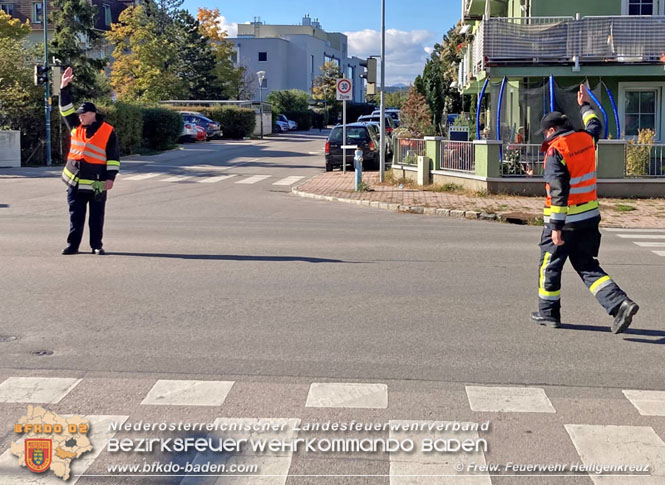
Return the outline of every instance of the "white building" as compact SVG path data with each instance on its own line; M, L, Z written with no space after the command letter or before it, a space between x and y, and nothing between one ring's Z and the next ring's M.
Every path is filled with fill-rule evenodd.
M302 20L302 25L267 25L257 18L252 24L238 24L238 37L228 39L234 43L236 66L243 66L251 73L266 71L263 95L275 90L298 89L311 93L314 81L322 72L321 68L325 62L332 61L339 65L345 78L353 79L353 101L363 103L363 79L358 76L365 71L359 64L361 59L354 57L348 58L348 39L343 33L328 33L323 30L317 19L311 19L307 14ZM259 96L257 87L256 99Z

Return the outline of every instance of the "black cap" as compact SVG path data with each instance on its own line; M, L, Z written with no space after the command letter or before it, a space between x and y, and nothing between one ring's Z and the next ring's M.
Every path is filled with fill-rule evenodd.
M92 112L96 113L97 112L97 108L96 107L93 103L89 102L85 102L80 105L80 106L75 112L75 114L81 114L87 112Z
M554 111L545 115L542 119L540 123L540 129L537 134L540 134L551 128L561 128L569 125L570 123L566 115L561 113L562 112Z

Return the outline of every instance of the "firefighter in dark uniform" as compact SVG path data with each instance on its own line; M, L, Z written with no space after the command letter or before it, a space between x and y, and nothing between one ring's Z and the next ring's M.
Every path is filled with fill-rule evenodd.
M560 307L561 273L566 260L570 258L571 263L590 291L609 314L615 317L610 330L614 333L621 333L630 325L639 308L601 268L597 259L601 237L599 230L600 214L596 191L596 175L595 144L600 137L601 124L591 105L586 87L582 84L578 93L578 102L585 127L584 131L574 131L569 120L559 112L548 113L541 121L541 129L545 137L542 149L545 154L544 176L546 183L547 197L544 212L544 226L540 244L539 288L538 293L539 311L531 314L532 320L542 325L558 328L561 322Z
M102 242L107 191L112 189L119 167L119 149L117 136L112 126L102 120L94 104L85 101L76 111L72 104L70 84L74 77L70 66L63 73L61 84L60 111L71 134L69 154L61 176L68 188L68 199L70 218L70 229L67 241L68 245L61 253L65 255L78 254L85 224L87 205L90 209L89 220L90 244L93 254L105 255Z

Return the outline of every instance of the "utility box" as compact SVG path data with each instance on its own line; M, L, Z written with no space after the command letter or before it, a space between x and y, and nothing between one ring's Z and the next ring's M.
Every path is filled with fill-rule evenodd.
M20 131L14 130L9 130L5 131L0 131L0 167L6 168L8 167L13 168L17 168L21 167Z

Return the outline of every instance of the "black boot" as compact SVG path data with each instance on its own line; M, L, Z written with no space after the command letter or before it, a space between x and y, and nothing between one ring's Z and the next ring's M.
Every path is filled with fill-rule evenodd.
M614 312L615 317L611 329L612 333L618 334L626 330L632 322L632 317L639 311L639 305L629 299L625 299Z
M78 253L78 248L71 245L68 246L62 250L61 254L66 255L73 255Z
M561 324L560 320L554 318L542 316L539 312L531 312L531 319L532 321L541 325L547 326L551 328L559 328Z

